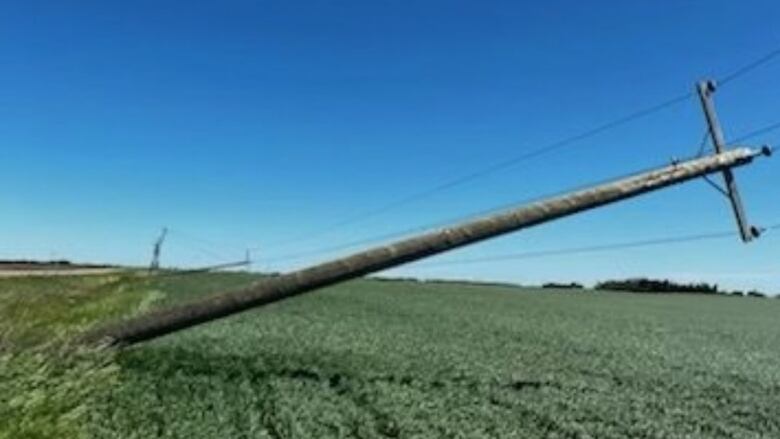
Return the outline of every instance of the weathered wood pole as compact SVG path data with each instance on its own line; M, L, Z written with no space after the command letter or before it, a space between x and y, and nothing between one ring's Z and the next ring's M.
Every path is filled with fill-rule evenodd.
M378 247L276 277L265 279L242 290L221 293L202 299L156 311L87 333L85 340L122 346L147 340L340 282L414 261L501 235L653 191L709 174L748 164L761 153L769 155L769 149L758 151L746 148L738 148L726 152L678 163L597 186L511 209L507 211Z

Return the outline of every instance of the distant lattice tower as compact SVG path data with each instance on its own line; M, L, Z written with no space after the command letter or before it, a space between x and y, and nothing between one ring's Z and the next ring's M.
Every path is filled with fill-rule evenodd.
M152 272L159 270L160 260L161 247L165 240L168 230L164 227L160 235L153 245L153 250L152 259L150 264L149 271Z

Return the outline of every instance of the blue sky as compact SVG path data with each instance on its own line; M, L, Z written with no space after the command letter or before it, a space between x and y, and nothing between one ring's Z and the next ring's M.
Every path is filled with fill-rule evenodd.
M780 16L780 3L773 1L544 2L238 1L210 2L40 2L4 2L0 9L0 206L0 257L62 258L146 265L154 238L163 224L173 229L163 253L163 264L189 266L242 258L245 247L259 247L258 259L322 248L453 218L641 169L695 153L705 125L695 99L547 155L352 225L318 234L321 229L426 189L691 90L696 79L708 76L720 77L780 46L780 32L765 19ZM712 281L727 286L780 292L780 236L779 232L746 247L735 239L603 253L442 267L407 266L388 274L504 280L528 283L556 280L594 281L598 279L641 275ZM444 260L728 230L734 223L724 199L703 183L695 182L440 256ZM717 92L717 104L728 138L778 121L780 59L746 74ZM757 224L780 223L777 159L761 161L737 173L750 218ZM260 260L257 268L287 270L345 252L341 251L285 261ZM754 139L755 143L780 141L780 131Z

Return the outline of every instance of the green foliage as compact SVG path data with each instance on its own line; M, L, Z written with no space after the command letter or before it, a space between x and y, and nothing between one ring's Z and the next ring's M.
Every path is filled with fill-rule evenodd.
M241 274L202 274L148 278L132 276L0 281L0 333L5 334L0 357L0 438L23 437L168 438L457 437L556 437L560 438L613 437L779 437L777 409L780 405L780 328L776 324L780 303L704 295L632 295L583 291L557 294L511 287L377 280L356 281L205 325L116 353L61 347L46 340L58 331L71 336L91 325L227 288L240 288L258 277Z
M133 348L119 355L120 384L107 390L90 423L96 438L180 437L185 438L240 437L298 438L325 437L601 437L774 437L780 435L776 410L780 406L779 329L775 324L780 304L696 295L649 296L586 292L551 294L523 289L437 283L357 281L246 313Z
M66 339L74 333L98 321L111 319L126 315L139 302L148 294L149 288L138 278L128 273L108 276L65 276L10 278L0 279L0 348L15 345L22 347L38 345L47 342L53 337L60 339Z
M0 439L35 438L64 438L87 437L83 422L88 412L91 398L101 388L111 385L117 374L112 352L75 346L71 342L72 336L97 322L132 314L158 296L132 274L106 276L69 276L10 278L0 279Z
M87 437L81 424L89 409L89 403L96 390L110 386L116 376L117 367L111 363L111 356L104 352L85 349L65 348L54 350L51 345L45 349L37 348L26 351L0 354L0 438L6 439L31 438L66 438Z

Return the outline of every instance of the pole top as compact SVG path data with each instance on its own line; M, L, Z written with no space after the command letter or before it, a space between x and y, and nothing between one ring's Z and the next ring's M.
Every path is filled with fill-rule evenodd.
M697 83L700 93L705 93L709 95L713 93L717 90L717 82L712 79L703 79Z

